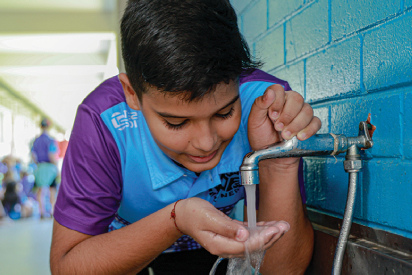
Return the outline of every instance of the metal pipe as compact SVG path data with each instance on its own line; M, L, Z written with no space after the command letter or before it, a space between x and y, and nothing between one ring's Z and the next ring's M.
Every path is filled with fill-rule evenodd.
M209 275L214 275L217 269L217 268L221 261L225 259L226 258L220 257L219 257L214 264L210 272L209 271Z
M294 137L290 140L281 142L268 147L265 149L251 152L245 155L242 166L240 168L242 185L259 184L258 169L258 165L259 161L267 159L291 157L297 157L321 155L335 155L344 152L348 149L348 145L351 144L362 143L356 138L347 138L343 135L323 134L315 135L305 141L301 141Z
M332 274L337 275L341 274L342 267L344 255L346 248L347 242L351 227L354 208L354 204L356 195L357 182L358 176L358 172L349 172L349 185L347 201L341 230L340 232L334 259L333 263Z
M298 157L322 155L336 155L345 152L354 145L357 145L355 147L367 149L373 147L373 141L369 134L369 125L367 121L364 121L359 123L359 135L356 137L347 137L343 135L327 134L321 134L315 135L308 139L303 141L298 140L297 137L293 137L292 139L271 145L264 149L250 152L244 156L243 162L240 168L241 178L242 185L259 184L258 167L259 161L266 159L293 157Z
M354 209L354 205L356 196L356 192L358 179L358 174L362 167L362 163L361 158L359 154L359 149L356 145L352 145L349 149L346 155L344 163L344 167L345 171L349 173L349 182L348 193L345 211L341 229L335 253L332 270L332 275L337 275L341 274L342 267L344 255L351 227Z

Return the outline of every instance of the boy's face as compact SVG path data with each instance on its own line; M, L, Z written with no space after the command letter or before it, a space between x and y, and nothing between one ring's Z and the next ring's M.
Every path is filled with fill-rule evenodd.
M141 110L145 118L154 139L163 152L171 158L193 172L200 172L211 169L218 164L224 151L237 131L240 124L241 116L241 105L238 90L238 84L232 81L228 84L219 84L214 92L207 95L199 101L195 101L191 102L183 101L177 96L168 96L160 92L155 88L149 88L149 92L144 94L141 103L137 98L136 94L129 91L122 80L128 105L132 108ZM125 77L124 73L123 76L119 76L120 80Z

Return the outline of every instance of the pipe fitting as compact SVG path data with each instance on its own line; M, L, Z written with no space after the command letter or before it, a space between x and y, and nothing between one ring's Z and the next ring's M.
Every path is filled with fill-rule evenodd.
M360 160L345 160L344 163L344 167L345 171L349 173L350 172L359 172L362 168L362 161Z

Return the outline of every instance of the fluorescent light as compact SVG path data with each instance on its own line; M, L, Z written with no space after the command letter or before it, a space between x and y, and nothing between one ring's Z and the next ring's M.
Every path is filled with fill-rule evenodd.
M78 33L74 34L49 34L27 35L8 35L0 36L0 51L5 52L52 53L84 53L107 52L111 41L115 41L116 37L114 33Z

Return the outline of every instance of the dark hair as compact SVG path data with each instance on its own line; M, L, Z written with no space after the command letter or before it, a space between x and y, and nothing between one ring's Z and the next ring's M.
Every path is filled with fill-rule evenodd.
M16 186L16 182L12 181L13 182L7 182L6 185L6 190L4 194L4 199L3 197L2 203L7 213L11 213L10 212L17 203L20 203L19 197L17 193Z
M47 118L43 118L41 121L40 125L42 128L46 128L50 126L50 122Z
M140 100L143 93L147 92L148 86L154 86L162 91L172 92L182 95L184 99L189 101L201 98L216 87L221 82L229 83L230 80L236 80L239 75L245 72L250 72L261 65L260 62L252 60L248 46L238 29L236 13L228 0L129 0L121 22L122 51L126 72L133 88Z

